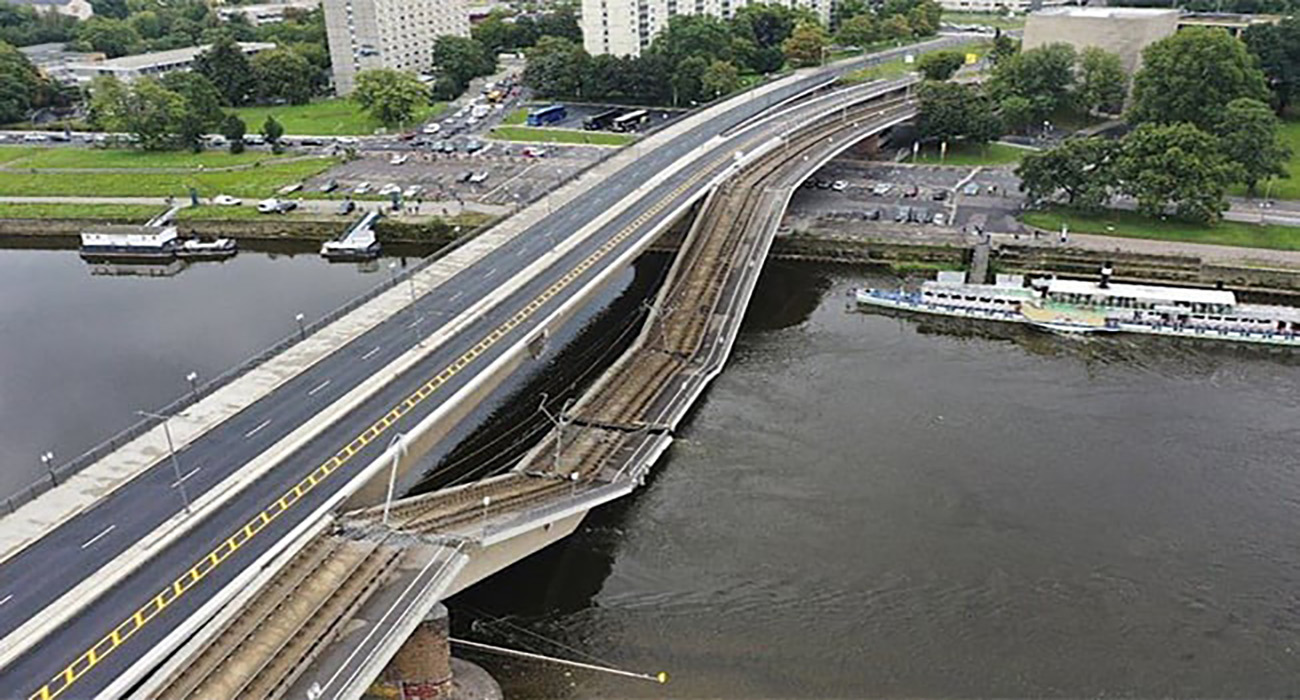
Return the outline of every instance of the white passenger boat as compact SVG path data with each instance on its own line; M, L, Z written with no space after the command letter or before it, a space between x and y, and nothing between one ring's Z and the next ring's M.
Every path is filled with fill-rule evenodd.
M965 284L961 273L941 272L937 280L924 282L917 291L868 289L856 291L858 304L940 315L1027 324L1052 332L1071 333L1126 332L1300 347L1300 311L1297 307L1240 303L1233 292L1225 290L1110 283L1111 270L1107 265L1098 281L1045 278L1029 281L1019 275L999 275L995 285Z
M173 257L179 245L179 237L175 226L119 226L107 225L81 233L80 255L89 260L118 261L167 259Z
M176 255L181 258L192 259L220 259L232 256L237 253L237 244L234 239L226 238L218 238L214 240L204 240L197 238L189 238L182 241L176 250Z

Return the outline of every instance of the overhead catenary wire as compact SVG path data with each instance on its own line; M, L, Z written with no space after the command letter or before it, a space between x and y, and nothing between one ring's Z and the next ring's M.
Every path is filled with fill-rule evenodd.
M644 673L575 661L476 642L454 638L449 638L449 642L465 647L482 651L553 663L561 665L631 678L666 684L669 679L667 672L661 671L656 674Z

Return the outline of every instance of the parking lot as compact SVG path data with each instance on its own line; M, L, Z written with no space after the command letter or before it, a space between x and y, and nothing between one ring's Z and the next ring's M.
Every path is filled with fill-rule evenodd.
M421 188L418 195L421 199L471 201L502 205L524 204L546 193L576 172L610 153L608 149L582 146L535 146L490 142L477 153L436 154L420 151L410 153L404 163L395 166L392 159L401 155L396 153L366 153L361 158L339 165L305 183L306 191L319 192L325 183L334 180L338 186L331 195L340 199L353 194L358 185L369 182L369 190L364 196L374 197L383 187L391 184L405 190L416 184ZM528 156L526 152L540 155Z
M843 229L906 234L939 233L1020 232L1022 227L1017 218L1025 198L1018 190L1018 181L1009 168L963 168L918 166L838 159L829 163L805 183L792 198L789 215L793 221Z
M566 109L566 117L562 120L549 125L549 127L572 129L583 129L583 121L586 117L596 115L612 109L618 109L626 113L639 108L616 105L586 104L577 104L563 103ZM647 124L638 130L643 133L663 126L670 123L676 118L685 113L685 110L675 110L656 108L647 109L649 119ZM533 102L523 105L530 110L546 106L552 103L540 102Z

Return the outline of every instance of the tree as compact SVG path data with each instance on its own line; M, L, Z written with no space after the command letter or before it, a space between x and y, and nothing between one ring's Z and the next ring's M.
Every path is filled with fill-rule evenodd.
M224 114L221 108L222 98L215 86L203 75L190 71L174 71L163 76L160 81L164 87L178 94L185 100L187 109L198 121L204 129L217 129L224 118Z
M700 78L701 86L706 99L713 99L733 92L741 86L739 72L735 65L730 62L715 60L705 69Z
M994 139L1000 134L1001 124L993 108L992 101L977 86L948 82L927 82L918 89L919 103L917 125L922 138L947 141L963 138L970 142L981 143Z
M280 140L284 134L284 127L277 121L273 115L268 115L261 129L261 133L265 139L272 147L274 153L278 153L282 151L282 145Z
M907 38L912 36L912 29L907 19L904 15L894 15L886 18L882 23L881 28L882 32L885 37L890 39L899 40Z
M1098 47L1085 47L1079 57L1077 84L1075 90L1075 103L1080 107L1089 111L1112 113L1117 112L1122 105L1127 87L1127 77L1119 56Z
M0 122L9 123L20 121L26 118L29 110L39 105L47 91L48 84L24 54L9 44L0 42Z
M293 51L286 49L276 49L257 53L249 61L254 79L256 98L261 101L266 102L277 99L283 99L292 104L305 104L310 100L316 88L318 72L305 58Z
M493 9L486 18L471 26L471 37L479 42L488 51L494 55L506 51L511 51L520 46L517 39L518 34L515 23L509 20L511 16L506 11L499 9Z
M141 148L148 150L158 150L171 147L178 143L186 114L185 100L180 95L163 87L155 78L142 78L127 86L110 77L95 79L91 110L97 123L107 129L132 134Z
M788 60L795 66L809 66L821 63L828 44L828 40L825 32L820 25L810 22L802 22L794 29L790 37L783 42L782 49Z
M446 77L458 87L456 93L463 92L473 78L490 74L495 70L495 57L477 40L470 38L447 35L436 37L432 49L432 61L442 77Z
M237 154L243 152L245 148L244 136L247 128L245 122L236 115L232 113L227 115L222 124L221 133L227 140L229 144L229 149L232 154Z
M543 37L527 53L527 62L524 72L524 82L540 96L549 97L575 97L580 95L590 57L582 47L568 40L554 37Z
M921 0L907 12L907 19L914 36L921 37L934 35L938 29L941 17L942 7L933 0Z
M852 17L841 24L836 35L837 42L843 45L865 47L881 39L883 35L880 23L872 13L867 12Z
M1300 18L1286 17L1276 24L1267 23L1253 24L1243 32L1242 38L1251 54L1255 56L1268 84L1274 95L1274 103L1279 114L1283 113L1295 98L1296 92L1300 87Z
M1264 101L1268 99L1264 76L1241 41L1218 29L1189 28L1149 45L1143 52L1143 66L1134 77L1133 100L1127 119L1134 124L1148 123L1167 124L1186 122L1205 130L1211 129L1219 122L1224 106L1235 99L1244 97Z
M118 19L126 19L129 13L126 0L91 0L91 5L93 10L94 16Z
M670 18L666 26L655 38L650 48L651 52L658 53L666 57L671 65L676 66L682 61L691 57L700 57L707 63L713 60L731 60L731 30L722 20L708 15L675 15Z
M693 104L708 97L704 94L703 77L709 67L709 63L703 56L691 56L679 62L671 77L674 94L673 103L677 105Z
M1030 103L1032 116L1035 121L1044 119L1056 110L1069 106L1071 100L1074 77L1075 51L1069 44L1054 43L1009 56L996 64L989 85L991 93L1000 103L1012 96L1022 97Z
M226 104L232 106L244 105L254 95L256 84L249 60L236 42L227 35L223 35L206 50L195 58L193 70L209 79L222 95Z
M141 37L127 21L111 18L93 17L79 24L74 32L78 42L96 51L102 52L110 58L118 57L138 52L142 44Z
M356 89L352 97L377 120L389 127L398 126L411 119L417 107L429 103L429 90L413 74L391 69L371 69L358 73L356 79Z
M1059 192L1064 194L1069 205L1086 210L1099 209L1108 202L1115 182L1115 163L1119 147L1118 142L1100 138L1073 138L1048 151L1025 154L1015 172L1021 182L1020 189L1026 192L1032 202L1048 201Z
M994 38L992 48L989 54L990 61L995 65L1020 52L1021 44L1006 34L999 34Z
M731 30L736 36L747 40L760 50L769 49L779 49L785 40L789 38L797 23L798 13L792 8L777 4L754 3L742 6L734 15L731 22Z
M923 55L918 62L918 68L926 79L942 81L951 78L961 67L965 63L965 58L962 52L953 50L930 52Z
M1272 177L1288 177L1285 165L1291 154L1290 150L1280 138L1278 131L1281 122L1264 102L1240 97L1226 106L1215 131L1220 141L1221 150L1227 159L1239 167L1242 181L1252 193L1260 180Z
M1023 131L1036 122L1037 117L1033 103L1027 98L1017 95L1012 95L1002 99L998 107L1001 120L1008 130L1017 131Z
M550 36L567 39L579 44L583 39L577 15L571 7L560 6L550 12L544 13L536 18L535 23L538 39L542 36Z
M1161 216L1171 209L1176 216L1195 222L1214 222L1228 206L1225 195L1230 184L1240 178L1239 168L1224 156L1215 137L1188 123L1166 125L1148 123L1138 127L1123 140L1116 164L1116 171L1121 191L1137 200L1139 211L1152 216Z

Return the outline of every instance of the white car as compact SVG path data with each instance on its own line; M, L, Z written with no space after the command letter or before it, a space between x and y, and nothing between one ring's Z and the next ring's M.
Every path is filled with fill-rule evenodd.
M45 134L37 133L29 133L23 136L23 141L28 142L43 142L48 140L48 138Z
M879 196L887 194L892 189L892 185L888 183L879 183L873 187L872 192L875 195Z
M354 137L339 137L334 141L338 144L347 145L355 145L359 143L358 139Z
M212 198L212 202L214 205L225 206L237 206L242 204L242 200L232 196L223 194Z
M408 198L414 198L421 194L425 190L424 186L418 184L414 184L406 188L406 189L403 193L403 197Z
M845 190L847 186L846 182L842 180L837 180L832 183L831 189L834 191L841 192Z
M440 124L436 123L432 123L430 124L426 124L422 129L423 134L434 134L438 133L441 129Z
M394 183L388 183L381 188L378 193L381 195L387 196L395 193L399 193L403 190L400 186Z
M352 193L356 195L362 195L366 194L370 191L372 187L371 183L367 182L362 182L357 185L353 188Z
M249 145L261 145L265 143L265 138L260 134L246 134L243 138L244 142Z
M405 154L394 154L390 159L390 164L394 166L399 166L404 164L409 159L409 155Z
M284 213L296 207L296 204L290 201L280 200L276 198L270 198L259 202L257 206L257 211L261 213Z

